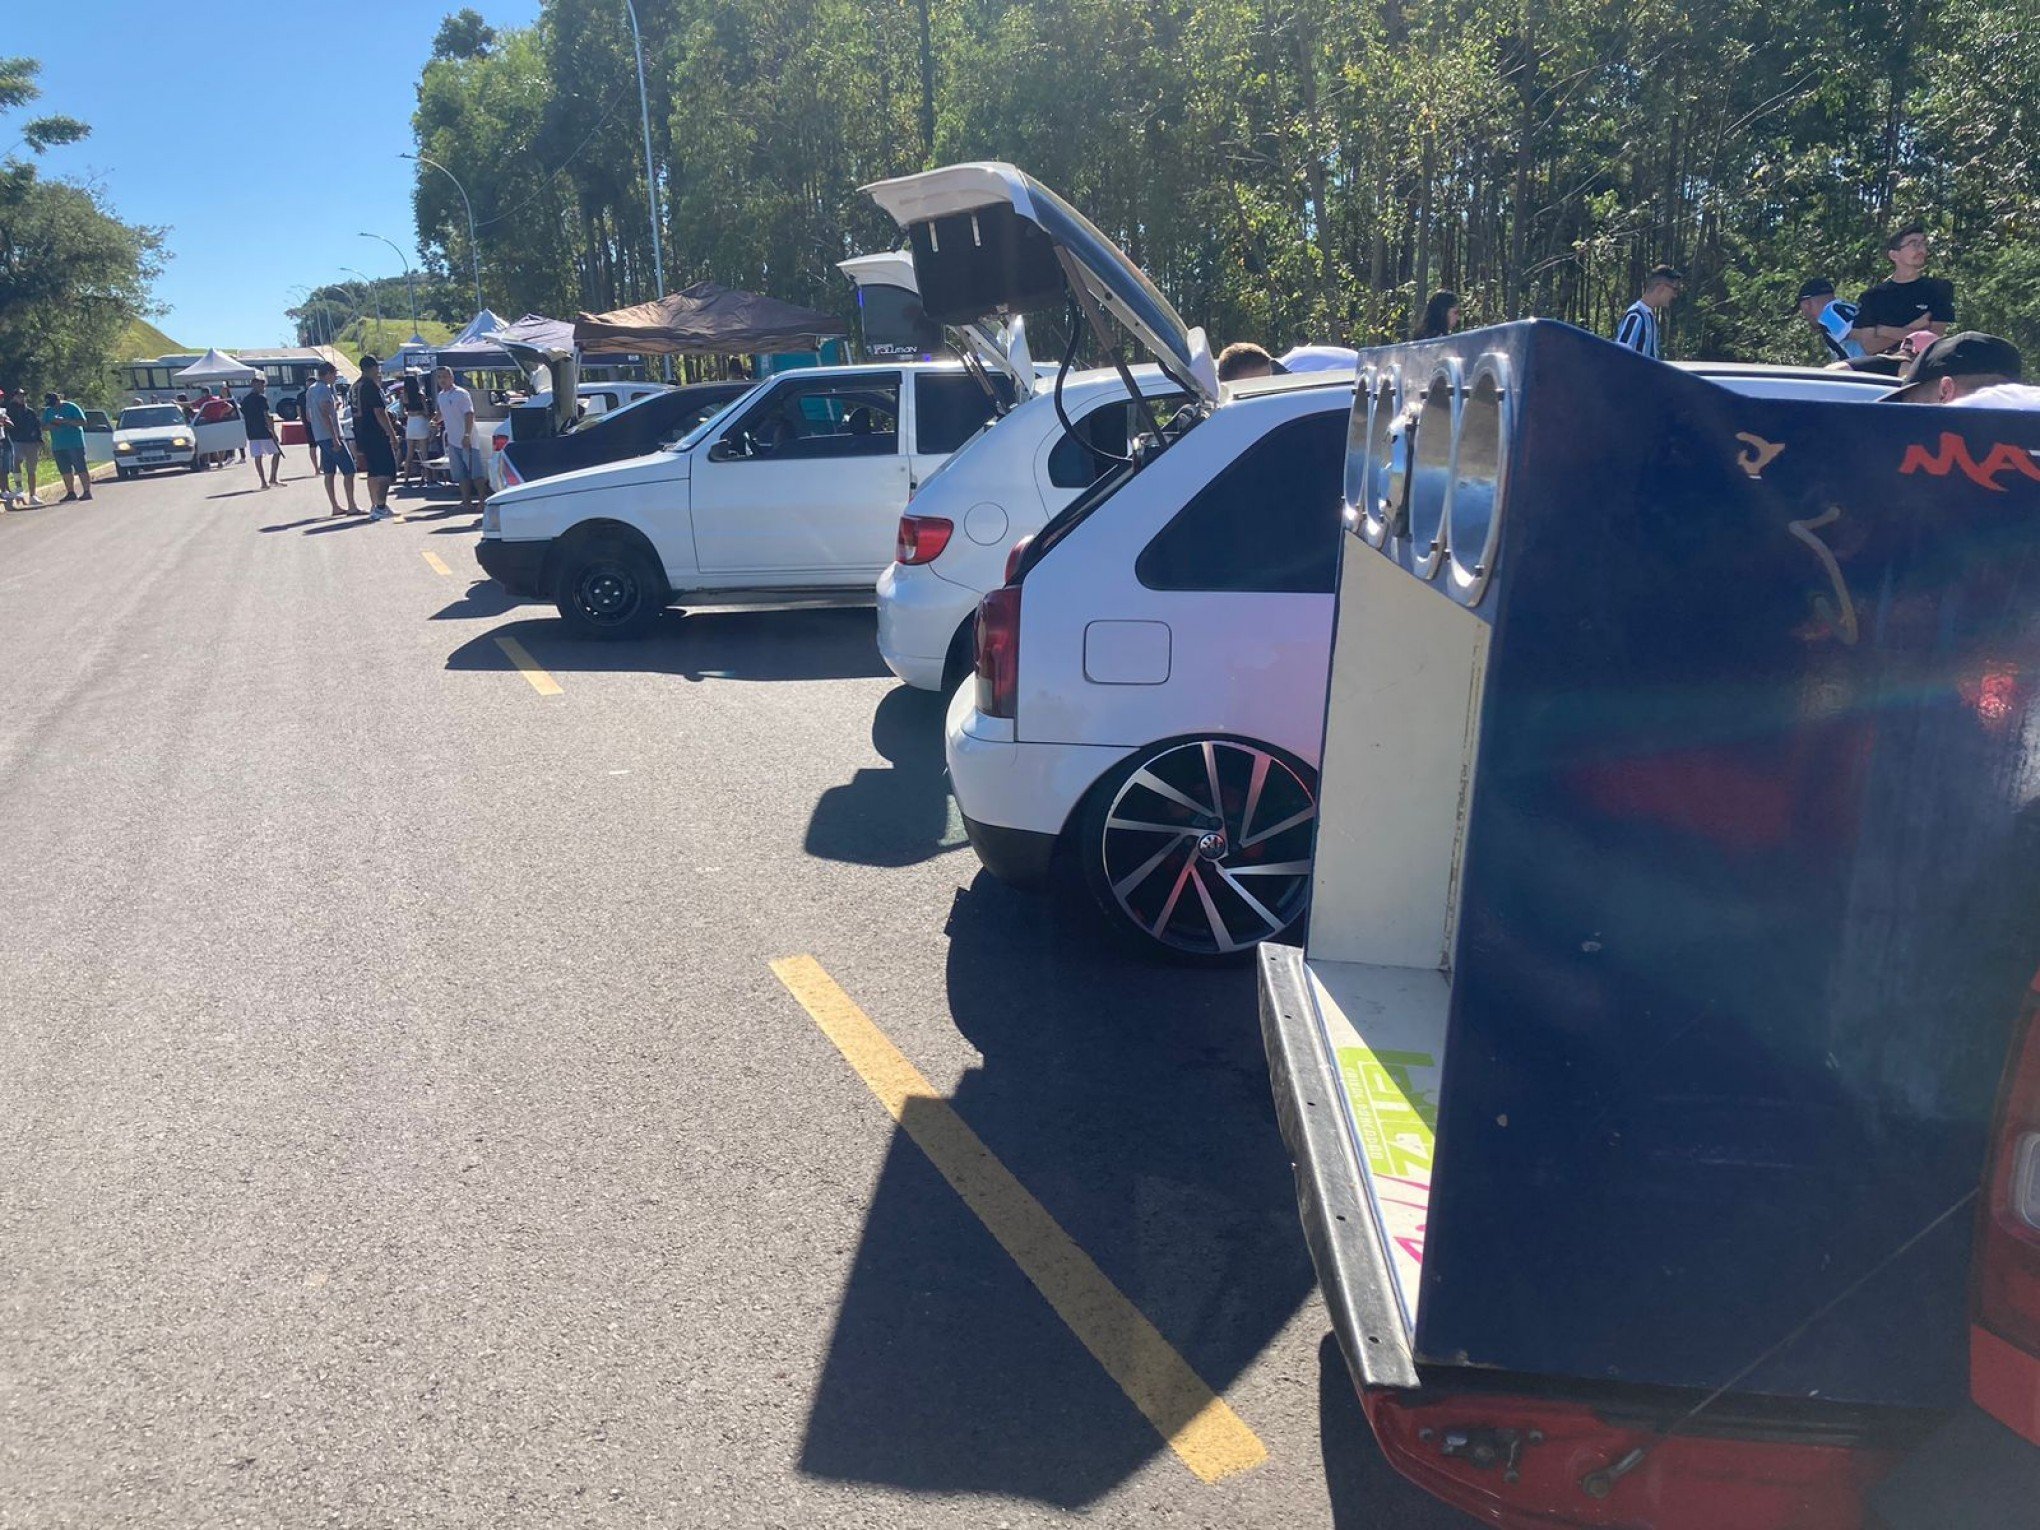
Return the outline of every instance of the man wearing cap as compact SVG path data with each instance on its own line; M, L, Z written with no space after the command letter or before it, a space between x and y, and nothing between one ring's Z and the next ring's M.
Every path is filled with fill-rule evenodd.
M1927 327L1945 336L1955 319L1952 282L1922 275L1930 253L1924 229L1916 224L1901 228L1887 240L1885 252L1893 267L1892 275L1863 293L1849 338L1862 346L1867 354L1880 354L1895 347L1908 333Z
M1684 273L1675 267L1660 265L1647 274L1639 299L1625 312L1614 341L1651 359L1661 359L1659 320L1661 311L1669 306L1683 291Z
M385 520L393 515L385 501L395 478L399 439L383 392L378 358L365 354L360 361L360 377L354 389L353 412L355 446L370 490L370 520Z
M2040 387L2021 384L2022 358L2017 348L2001 337L1967 330L1939 338L1917 358L1900 388L1885 396L1888 401L1998 408L2040 409Z
M1802 284L1795 302L1797 314L1817 332L1831 361L1844 362L1864 354L1862 346L1848 337L1858 315L1857 305L1836 299L1833 283L1824 278L1810 278Z

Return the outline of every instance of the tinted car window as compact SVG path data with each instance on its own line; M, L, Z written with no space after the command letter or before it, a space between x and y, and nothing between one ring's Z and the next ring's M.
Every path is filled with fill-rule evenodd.
M1073 489L1089 486L1127 456L1136 421L1144 425L1144 416L1131 415L1130 401L1122 399L1103 404L1074 421L1077 434L1063 433L1051 450L1047 466L1050 483L1058 488ZM1160 395L1149 398L1157 418L1164 420L1184 401L1184 395Z
M951 454L993 417L995 410L982 385L968 375L923 374L916 379L916 452L923 454ZM992 381L1003 405L1012 402L1009 379L995 376Z
M804 380L771 389L730 432L739 460L809 460L895 454L898 449L898 374L883 376L865 375L811 382Z
M1138 556L1135 573L1143 585L1153 589L1329 594L1335 583L1347 411L1321 412L1276 426L1223 469L1190 500Z

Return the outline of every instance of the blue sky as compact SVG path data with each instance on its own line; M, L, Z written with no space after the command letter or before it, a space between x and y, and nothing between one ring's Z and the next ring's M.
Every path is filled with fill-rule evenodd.
M337 3L169 6L149 0L0 3L0 53L39 59L44 96L32 109L82 118L94 127L91 138L41 157L43 174L98 182L125 221L164 226L170 259L155 294L167 311L153 320L178 343L196 347L287 343L291 287L346 279L345 265L376 276L401 274L401 262L388 247L357 236L362 229L386 235L417 262L410 198L413 166L396 156L409 148L416 84L441 19L464 0L354 0ZM527 25L538 13L538 0L465 0L497 26ZM326 115L317 152L308 154L299 120L315 105ZM17 138L20 113L0 120L0 139Z

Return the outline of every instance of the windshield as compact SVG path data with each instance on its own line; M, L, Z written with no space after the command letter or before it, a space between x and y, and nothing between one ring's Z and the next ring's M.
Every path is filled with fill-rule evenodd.
M754 388L739 395L723 407L712 412L709 416L676 440L666 444L662 449L674 451L688 451L707 436L730 414L749 400L756 389Z
M125 409L121 414L119 428L126 430L182 425L185 421L181 410L174 405L160 405Z
M589 413L577 421L570 433L577 433L607 422L616 420L656 398L663 396L659 393L650 393L622 404L609 410Z

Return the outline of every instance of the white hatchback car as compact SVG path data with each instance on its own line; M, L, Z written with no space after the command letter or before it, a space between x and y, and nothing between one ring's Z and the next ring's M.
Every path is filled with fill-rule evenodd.
M968 443L922 484L901 520L894 562L878 580L878 647L887 666L907 685L949 693L971 672L975 613L983 595L1005 581L1011 549L1127 456L1138 432L1125 384L1113 369L1070 373L1059 397L1046 388ZM1154 366L1134 369L1135 380L1159 412L1166 414L1187 400L1179 386Z
M991 873L1018 885L1048 885L1057 866L1073 863L1113 925L1148 949L1187 961L1227 960L1298 925L1308 899L1345 468L1350 431L1370 427L1354 406L1354 377L1322 371L1219 388L1190 359L1197 341L1121 255L1088 248L1069 259L1087 287L1123 284L1122 312L1144 304L1141 339L1198 400L1165 433L1047 522L979 608L975 684L959 687L947 710L946 753L951 785L974 849ZM960 166L921 175L923 203L980 218L993 245L1003 224L1032 221L1057 248L1074 213L1011 166ZM1693 369L1739 391L1766 396L1875 398L1886 384L1867 376L1786 368L1698 366ZM915 243L923 292L945 287L939 244L971 257L971 242L945 235Z

